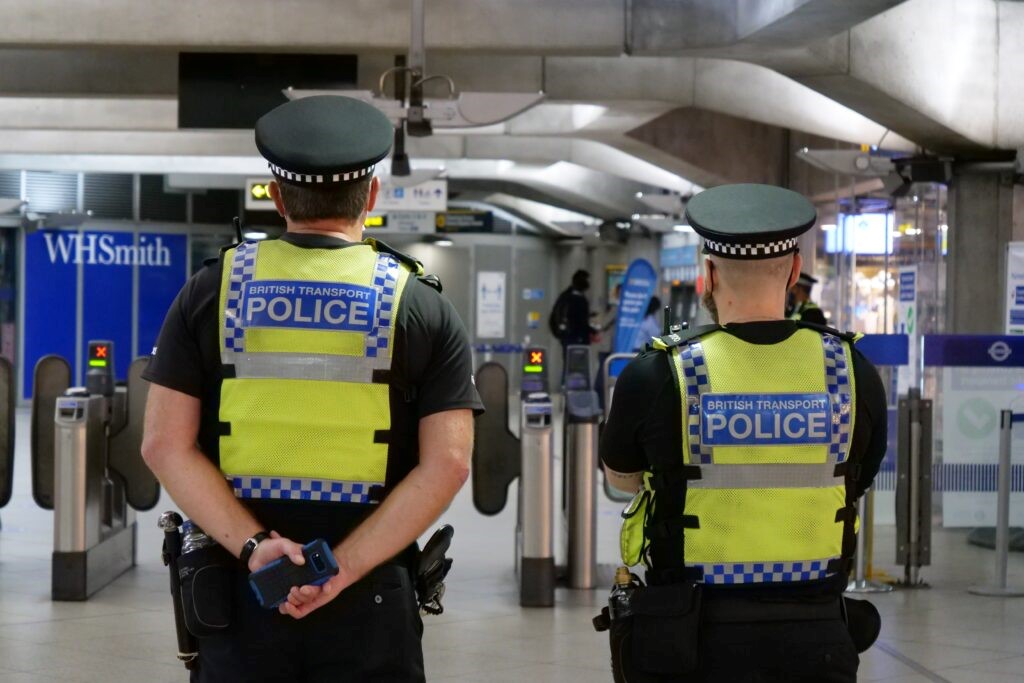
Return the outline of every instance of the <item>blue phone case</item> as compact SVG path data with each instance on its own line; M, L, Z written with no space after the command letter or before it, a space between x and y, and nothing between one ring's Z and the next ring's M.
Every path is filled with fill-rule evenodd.
M288 557L282 557L249 574L249 583L260 605L267 609L275 608L285 601L292 587L308 585L322 585L339 572L339 567L331 549L325 540L317 539L303 546L303 554L306 561L304 565L296 565Z

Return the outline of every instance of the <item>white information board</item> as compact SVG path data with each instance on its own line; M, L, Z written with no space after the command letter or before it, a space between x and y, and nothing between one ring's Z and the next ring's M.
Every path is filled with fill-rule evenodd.
M942 369L941 420L942 455L941 473L934 485L942 490L943 527L995 526L999 438L999 412L1005 409L1024 412L1024 395L1019 388L1024 382L1024 368L947 367ZM1015 526L1024 525L1024 492L1016 490L1011 494L1010 523ZM1024 461L1024 429L1014 428L1011 450L1013 465L1017 466Z
M908 364L897 369L897 391L899 395L904 395L910 387L916 387L918 383L920 343L920 333L918 329L918 274L917 265L899 267L897 274L897 303L896 308L897 316L893 330L893 334L907 334L909 338Z
M481 339L495 339L504 338L506 334L505 326L506 310L506 273L502 271L479 271L477 275L476 302L476 338Z
M1024 335L1024 242L1010 242L1007 246L1005 314L1005 335Z
M374 212L412 211L444 212L447 208L447 180L442 179L429 181L410 187L399 187L385 181L381 183L381 189L374 207Z

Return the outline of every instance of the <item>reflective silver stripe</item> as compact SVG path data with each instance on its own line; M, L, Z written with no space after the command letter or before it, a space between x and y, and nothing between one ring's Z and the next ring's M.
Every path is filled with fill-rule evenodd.
M372 494L374 489L383 487L383 482L344 481L273 476L228 475L226 479L230 481L236 497L244 499L267 499L353 503L376 503L378 498Z
M701 479L688 481L687 485L691 488L720 489L744 489L763 488L782 489L805 488L827 488L845 485L843 477L833 477L834 464L801 464L773 463L771 464L716 464L700 466Z
M234 366L234 378L257 379L292 379L334 381L369 383L373 382L373 373L377 370L388 370L390 366L390 358L320 354L306 354L275 352L250 353L224 352L221 359L223 364Z

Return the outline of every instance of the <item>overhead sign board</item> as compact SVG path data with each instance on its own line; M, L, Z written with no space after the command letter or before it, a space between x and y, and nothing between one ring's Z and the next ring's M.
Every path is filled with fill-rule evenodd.
M493 232L493 215L492 211L472 210L459 210L436 214L436 226L438 231L448 233Z
M376 213L370 214L367 218L365 226L368 230L379 230L383 232L396 233L429 234L435 232L435 213L427 211L395 211L382 214Z
M271 211L275 210L275 206L269 192L269 185L273 179L269 177L262 178L247 178L245 186L245 209L248 211Z
M429 181L410 187L401 187L393 185L386 181L381 183L381 187L374 210L378 212L409 211L419 211L438 212L447 210L447 180L442 179Z

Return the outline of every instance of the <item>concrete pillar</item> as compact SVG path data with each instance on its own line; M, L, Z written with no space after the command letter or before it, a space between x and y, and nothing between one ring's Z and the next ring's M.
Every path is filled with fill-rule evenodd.
M958 334L994 334L1003 333L1006 266L1005 259L1006 244L1015 238L1015 217L1019 232L1024 231L1024 216L1015 215L1015 208L1024 206L1022 200L1014 201L1015 190L1009 175L991 174L956 175L949 189L948 212L949 219L946 296L946 331Z

